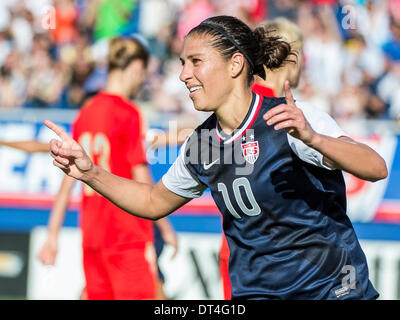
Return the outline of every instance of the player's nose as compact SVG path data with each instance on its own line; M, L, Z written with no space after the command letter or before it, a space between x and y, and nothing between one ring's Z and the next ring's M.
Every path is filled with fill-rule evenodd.
M184 64L186 65L183 65L181 72L179 76L179 78L182 82L187 83L193 76L193 74L191 69L188 63Z

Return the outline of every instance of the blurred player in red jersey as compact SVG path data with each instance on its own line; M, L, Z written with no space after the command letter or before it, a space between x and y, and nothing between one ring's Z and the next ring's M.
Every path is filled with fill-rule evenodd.
M119 37L111 40L109 51L109 74L105 90L95 96L82 107L73 124L73 137L79 141L96 164L120 176L145 183L151 183L152 180L145 156L143 129L143 121L139 110L129 99L136 95L145 80L149 54L143 45L135 39ZM152 222L144 219L133 217L120 209L87 186L83 186L81 221L83 244L83 260L86 283L87 299L156 299L157 268ZM55 202L49 223L48 237L39 255L41 261L45 264L54 264L57 247L57 239L67 206L74 179L65 176ZM164 238L176 248L176 238L167 220L163 219L158 225Z
M70 189L67 185L60 189L58 198L50 216L48 237L38 256L42 263L46 265L54 265L55 263L58 251L58 236L64 220L69 199ZM178 248L177 239L173 228L167 219L162 219L154 222L155 238L155 247L158 260L165 243L173 247L174 252L171 258L176 256ZM168 145L181 145L193 128L188 128L179 128L175 135L168 132L158 132L151 137L151 141L147 141L152 148L164 147ZM0 146L8 147L30 153L35 153L50 152L50 144L34 140L12 141L6 141L0 140ZM158 270L158 278L155 299L160 300L168 299L164 291L163 286L165 279L159 267ZM87 300L87 294L85 287L80 296L80 300ZM92 95L84 100L88 101Z
M54 207L50 216L49 231L48 238L41 250L39 254L39 258L44 265L54 265L58 251L58 235L63 223L65 217L67 204L69 200L69 195L63 198L58 200L58 205ZM155 248L158 259L161 254L165 243L173 247L174 251L172 258L176 256L178 248L177 239L172 226L167 219L162 219L154 222L155 238ZM6 141L0 140L0 146L8 147L30 153L35 153L50 152L50 144L34 140L12 141ZM152 141L149 142L152 148L163 147L170 145L182 144L186 137L189 128L179 129L176 137L171 137L171 134L167 132L160 132L152 137ZM165 279L159 267L158 269L158 277L156 293L155 299L160 300L168 299L164 291L163 286ZM81 292L80 300L87 300L86 288ZM60 189L60 197L69 193L69 187L66 190Z
M258 76L255 76L255 81L252 86L253 91L260 95L268 97L280 97L284 95L284 88L283 83L288 80L292 89L298 87L302 67L303 49L303 38L301 30L296 24L285 18L280 17L269 21L266 21L260 25L269 36L274 36L279 37L286 42L290 43L292 51L286 63L276 69L268 69L264 67L266 75L265 80ZM230 253L228 244L224 234L222 237L219 259L220 271L223 287L224 299L228 300L231 299L231 286L229 276L229 257Z

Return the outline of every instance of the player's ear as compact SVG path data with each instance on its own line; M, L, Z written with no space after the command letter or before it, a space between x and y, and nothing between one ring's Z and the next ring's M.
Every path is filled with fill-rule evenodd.
M133 72L134 73L138 71L139 69L139 61L140 63L139 59L135 59L132 61L131 62L128 67L129 71L129 72Z
M143 74L142 70L143 68L143 62L139 59L134 59L126 68L124 71L124 73L128 82L136 82Z
M232 55L230 62L230 67L231 77L234 78L235 78L240 75L243 69L244 69L245 59L242 53L237 52Z

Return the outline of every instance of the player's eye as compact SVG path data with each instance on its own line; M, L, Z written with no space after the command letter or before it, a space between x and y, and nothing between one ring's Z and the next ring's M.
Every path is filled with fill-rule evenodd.
M197 58L193 58L195 59L192 59L192 61L194 65L198 65L201 61L201 60Z

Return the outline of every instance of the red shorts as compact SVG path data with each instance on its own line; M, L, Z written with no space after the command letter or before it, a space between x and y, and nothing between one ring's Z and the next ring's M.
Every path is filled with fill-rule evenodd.
M84 270L86 281L87 296L89 300L131 300L154 299L156 290L156 276L153 260L148 258L144 244L143 247L118 248L95 250L83 249L83 258Z

